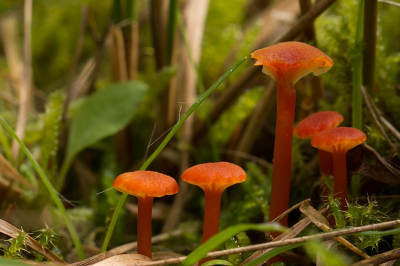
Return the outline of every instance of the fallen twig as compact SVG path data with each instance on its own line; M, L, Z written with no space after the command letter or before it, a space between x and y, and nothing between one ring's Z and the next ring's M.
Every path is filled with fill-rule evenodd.
M253 251L262 249L285 246L288 245L308 242L316 240L325 240L341 236L357 233L373 230L386 228L390 227L394 227L400 225L400 220L391 221L375 224L357 227L338 230L333 230L327 233L323 233L291 239L260 244L226 250L210 252L204 257L206 258L223 256L245 252ZM146 263L140 265L147 266L159 266L171 264L176 264L181 262L186 259L186 255L182 257L176 258L157 261Z

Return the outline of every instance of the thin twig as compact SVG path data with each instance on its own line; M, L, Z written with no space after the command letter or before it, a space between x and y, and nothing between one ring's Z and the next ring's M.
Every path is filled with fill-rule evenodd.
M383 265L382 263L388 262L400 258L400 248L397 248L384 253L379 254L372 257L371 258L360 261L352 265L353 266L362 266L379 265Z
M370 113L373 120L383 136L384 136L385 139L392 148L393 150L397 152L397 148L389 138L384 130L375 113L372 106L369 98L367 95L367 94L366 90L364 86L360 86L360 89L362 93L364 100Z
M358 255L365 259L371 258L367 254L359 249L341 236L337 236L339 237L335 237L335 240L343 245ZM331 231L332 229L326 225L321 223L315 223L316 226L322 230L322 231L327 232Z
M277 222L283 218L283 217L287 215L292 211L298 208L303 204L305 203L309 203L311 200L312 199L308 199L301 201L301 202L294 205L290 208L271 221L272 222Z
M382 223L363 226L332 231L325 233L320 233L309 236L307 236L291 239L271 242L249 246L220 251L216 251L208 253L205 257L206 258L223 256L258 250L263 249L275 247L279 247L288 245L308 242L316 240L325 240L334 238L340 236L348 235L372 230L394 227L400 225L400 220L393 220L395 221L384 222ZM186 256L181 257L157 261L146 263L140 264L146 266L159 266L179 263L186 259Z
M371 96L367 91L366 95L368 98L371 105L379 118L379 119L389 130L396 138L400 140L400 132L389 122L386 119L382 114L382 113L376 105L374 101L373 101Z
M400 3L394 2L395 1L383 0L378 0L378 2L379 2L391 5L398 7L400 7Z
M21 90L19 102L19 109L17 123L15 132L20 139L23 139L25 134L25 129L27 118L27 112L29 101L30 96L32 75L31 62L31 35L32 13L32 0L25 0L24 5L24 51L23 60L24 62L20 90ZM14 161L17 161L19 151L20 147L14 138L12 145L12 153Z

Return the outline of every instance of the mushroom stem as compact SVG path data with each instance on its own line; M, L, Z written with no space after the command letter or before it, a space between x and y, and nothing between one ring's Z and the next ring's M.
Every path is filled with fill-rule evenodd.
M205 193L205 210L204 225L202 239L202 243L206 242L209 238L218 233L219 226L220 210L220 206L221 196L222 192L210 190L208 189L204 191Z
M278 77L276 78L277 84L277 112L276 131L274 149L272 181L271 187L270 212L269 220L271 221L288 209L289 205L290 182L291 170L291 156L292 150L293 130L296 93L292 82L285 80L285 77ZM288 222L288 218L286 215L279 223L286 226Z
M346 201L347 195L347 176L346 157L346 153L340 152L334 152L333 154L332 152L334 171L334 196L340 198L341 208L343 210L345 210L347 205Z
M220 204L222 191L218 191L207 189L205 189L205 210L204 225L202 239L202 243L206 242L210 238L214 235L218 233L219 228L220 208ZM214 258L207 258L200 261L198 265L201 265L206 262Z
M151 260L152 256L151 240L152 232L152 227L151 229L152 221L151 223L152 217L152 211L153 197L147 196L142 197L138 197L138 211L137 234L137 253L149 257Z
M320 167L321 174L326 176L333 175L333 169L332 156L329 152L319 149L318 150L318 151Z

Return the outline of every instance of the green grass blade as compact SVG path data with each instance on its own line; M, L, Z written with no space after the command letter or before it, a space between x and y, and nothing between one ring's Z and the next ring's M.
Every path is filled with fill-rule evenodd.
M208 261L202 264L201 266L208 266L219 265L223 265L234 266L233 264L228 261L224 260L211 260L209 261Z
M307 242L303 242L305 243L301 243L293 244L289 245L275 248L259 257L256 259L244 265L245 266L254 266L259 264L267 260L271 259L271 258L289 250L291 250L300 246L307 244Z
M181 116L180 119L173 128L160 145L146 161L139 170L146 170L150 164L158 155L164 148L167 144L180 128L189 116L204 102L206 98L210 96L219 85L238 67L248 58L246 56L232 67L211 86L205 93L201 95L193 105L188 109L186 113ZM100 252L105 252L108 246L110 240L117 220L121 209L128 195L124 194L119 199L116 208L114 212L104 241Z
M288 229L277 224L273 224L269 223L267 224L240 224L229 227L215 235L188 255L186 259L180 264L183 266L189 266L193 265L204 257L209 252L213 250L217 247L222 244L231 237L241 232L249 230L268 231L275 231L282 232Z
M71 221L68 216L65 208L62 202L48 178L45 174L43 170L30 152L24 144L4 119L3 117L0 117L0 123L5 129L19 144L21 149L25 154L28 158L37 172L39 176L49 192L51 196L62 216L63 220L67 227L71 236L71 238L77 251L78 256L81 261L85 258L82 246L77 233Z

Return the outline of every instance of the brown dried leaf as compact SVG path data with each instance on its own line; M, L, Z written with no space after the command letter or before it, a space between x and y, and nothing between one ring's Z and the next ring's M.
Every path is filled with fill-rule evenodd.
M21 184L25 186L25 187L32 188L32 184L27 181L24 177L22 177L19 173L7 159L0 153L0 176L2 176L10 181L13 181L19 184Z
M329 222L327 220L321 213L311 206L310 207L309 202L303 202L301 206L300 207L300 212L301 212L307 216L311 221L312 223L316 224L321 223L319 224L324 224L328 226L330 226Z
M139 254L124 254L120 255L117 255L106 259L98 263L92 265L99 266L124 266L137 265L144 264L152 260L147 257Z
M51 261L60 263L64 264L68 264L47 248L40 245L38 242L28 235L26 239L26 245L28 246L37 252L41 254L47 259ZM1 219L0 220L0 232L9 236L9 237L16 238L22 231L18 229L12 225Z

